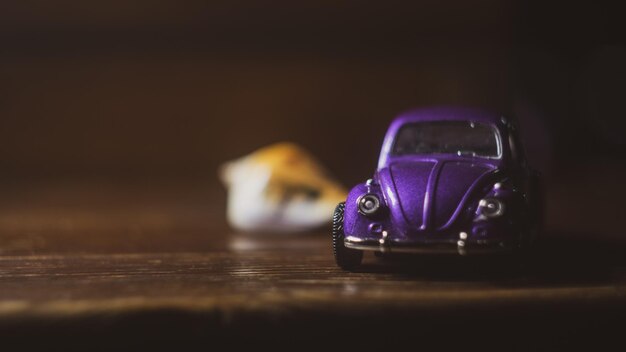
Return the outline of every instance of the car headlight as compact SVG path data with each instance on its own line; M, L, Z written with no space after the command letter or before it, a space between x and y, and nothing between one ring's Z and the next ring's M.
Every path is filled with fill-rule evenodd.
M358 205L358 210L362 215L369 216L374 215L380 208L380 200L376 195L372 194L366 194L360 197L359 197L357 201Z
M480 213L486 217L491 218L500 216L504 213L505 207L503 203L499 200L494 198L487 198L485 199L481 199L479 203Z

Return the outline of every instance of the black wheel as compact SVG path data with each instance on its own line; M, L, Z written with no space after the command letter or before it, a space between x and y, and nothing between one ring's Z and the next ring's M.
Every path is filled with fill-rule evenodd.
M345 202L341 202L336 206L333 216L332 236L333 250L334 255L337 265L343 269L350 270L358 267L361 263L363 255L362 251L345 247L344 240L345 237L343 227Z
M530 254L532 247L530 240L530 235L527 231L523 231L520 236L520 240L519 245L515 248L513 248L512 252L507 254L503 255L501 262L502 267L508 270L508 273L516 275L526 271L529 263Z

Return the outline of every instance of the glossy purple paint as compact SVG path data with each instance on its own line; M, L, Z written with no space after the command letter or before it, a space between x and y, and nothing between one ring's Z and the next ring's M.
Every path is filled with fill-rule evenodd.
M431 108L410 111L402 114L392 122L385 137L373 183L356 185L350 192L346 202L344 218L345 245L352 248L376 250L417 249L431 244L449 245L451 249L514 249L532 243L540 223L542 198L539 186L538 174L529 168L523 154L515 124L501 115L480 110L463 108ZM425 154L395 155L391 152L399 130L405 124L431 121L465 121L485 124L493 127L498 139L499 152L497 157L485 157L450 154ZM359 213L357 203L359 198L368 192L379 197L383 206L376 216L366 216ZM504 204L505 211L501 217L489 218L481 214L478 203L485 198L495 198ZM381 232L387 234L383 240Z

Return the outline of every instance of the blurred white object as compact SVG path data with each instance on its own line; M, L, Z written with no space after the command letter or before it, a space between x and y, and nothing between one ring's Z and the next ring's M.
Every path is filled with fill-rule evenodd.
M264 232L296 232L310 230L330 222L334 208L340 201L345 201L347 193L344 187L328 177L324 168L307 152L297 145L289 143L279 143L261 149L241 158L224 164L220 170L220 176L228 191L227 206L227 218L230 225L237 230Z

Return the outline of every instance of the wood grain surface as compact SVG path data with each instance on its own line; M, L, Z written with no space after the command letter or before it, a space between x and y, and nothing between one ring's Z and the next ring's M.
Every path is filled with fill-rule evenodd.
M204 186L200 181L155 184L100 182L4 183L0 214L0 340L6 346L39 349L124 349L225 346L246 348L266 344L279 349L323 349L333 347L368 349L383 349L395 344L413 344L449 347L481 346L509 350L550 350L616 342L626 316L626 248L618 236L604 236L552 230L547 233L529 262L523 268L498 258L428 257L399 257L382 260L367 254L362 269L351 274L334 266L327 229L301 235L245 234L231 232L223 222L223 193Z

